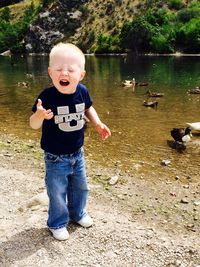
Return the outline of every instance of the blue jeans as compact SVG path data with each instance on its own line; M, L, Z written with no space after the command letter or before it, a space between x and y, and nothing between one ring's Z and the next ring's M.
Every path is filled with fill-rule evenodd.
M60 155L55 155L48 152L45 152L44 156L46 168L46 175L45 180L49 202L48 218L47 223L48 227L55 229L65 227L70 219L75 222L78 222L82 217L86 215L86 211L83 209L85 208L88 195L88 188L85 168L83 147L80 150L72 154Z

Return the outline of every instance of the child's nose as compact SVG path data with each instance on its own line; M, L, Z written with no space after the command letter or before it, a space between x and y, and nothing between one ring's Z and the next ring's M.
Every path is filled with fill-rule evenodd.
M64 69L62 71L63 76L64 75L68 75L68 70Z

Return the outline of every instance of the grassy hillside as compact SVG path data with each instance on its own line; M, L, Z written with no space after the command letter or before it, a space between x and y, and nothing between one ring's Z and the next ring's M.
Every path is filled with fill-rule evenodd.
M78 4L71 8L60 10L60 13L54 10L63 9L61 4L56 0L29 0L10 6L9 6L11 12L10 25L19 24L26 20L26 25L20 33L20 36L14 43L22 41L28 32L28 27L27 23L31 23L34 19L36 25L41 22L41 18L37 20L39 13L49 10L50 14L54 11L54 15L57 19L61 13L62 18L57 25L58 29L64 36L61 41L70 41L77 44L86 52L92 52L101 53L130 51L141 52L171 53L177 51L189 53L200 53L200 0L130 0L90 0L81 2L77 1ZM3 45L5 37L0 33L0 52L7 46ZM32 4L34 8L33 16L28 12L29 18L25 19L25 14ZM70 6L70 0L63 1ZM0 19L0 30L3 30L1 23L1 16ZM48 33L48 28L43 30ZM68 20L67 24L63 22ZM56 30L54 24L54 32ZM79 14L77 18L77 11Z
M13 23L19 21L22 17L25 11L31 4L32 2L36 8L37 7L39 6L41 1L39 0L27 0L16 4L10 5L9 6L11 13L11 20ZM2 10L1 8L0 12Z
M101 0L97 1L91 0L83 6L82 10L84 15L84 19L82 25L71 39L73 41L77 42L77 40L80 40L79 44L86 50L93 52L97 49L98 44L97 44L99 36L103 34L106 36L116 36L117 39L119 35L124 22L131 20L142 12L142 3L144 1L114 0L107 1ZM118 43L112 48L115 50Z

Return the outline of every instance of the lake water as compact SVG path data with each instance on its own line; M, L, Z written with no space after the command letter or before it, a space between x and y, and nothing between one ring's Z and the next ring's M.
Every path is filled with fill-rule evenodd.
M179 57L167 56L163 57L153 56L142 56L136 57L130 56L87 56L87 62L86 66L87 74L83 82L87 86L94 101L94 106L103 122L109 126L112 132L112 137L103 143L90 125L86 130L85 147L86 152L90 157L108 167L113 167L116 163L120 163L121 167L128 171L135 164L143 162L149 171L160 164L160 160L167 158L175 160L178 167L182 160L181 157L187 157L188 166L199 163L199 149L190 148L182 155L168 146L167 140L171 140L170 131L173 127L185 127L187 122L193 122L200 121L200 95L191 95L186 92L200 85L200 57ZM9 57L0 57L0 132L8 132L27 139L39 140L40 132L31 129L28 122L34 100L42 89L50 84L50 80L47 75L48 58L44 56L34 56L30 57L17 57L12 59L12 65ZM157 109L144 107L143 102L147 97L146 93L147 89L165 93L164 97L157 99L158 103ZM139 83L148 83L148 86L135 86L135 89L122 87L122 80L134 78ZM200 137L193 136L194 146L198 145ZM28 82L28 87L18 86L18 82Z

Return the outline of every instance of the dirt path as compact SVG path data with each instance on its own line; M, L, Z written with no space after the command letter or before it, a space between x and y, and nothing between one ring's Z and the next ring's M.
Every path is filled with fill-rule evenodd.
M96 181L112 174L112 170L108 171L96 166L92 168L89 161L88 166L89 181L91 190L88 205L88 210L94 219L95 225L89 229L85 229L73 224L69 224L70 237L67 241L61 242L55 240L46 228L47 206L47 199L43 181L44 169L41 153L38 148L32 141L26 142L3 136L0 143L0 157L1 161L0 172L0 190L1 194L0 203L0 266L6 267L59 266L116 267L165 267L200 267L199 203L199 183L182 184L178 181L170 184L161 179L156 185L144 180L134 180L133 184L127 183L109 186Z

